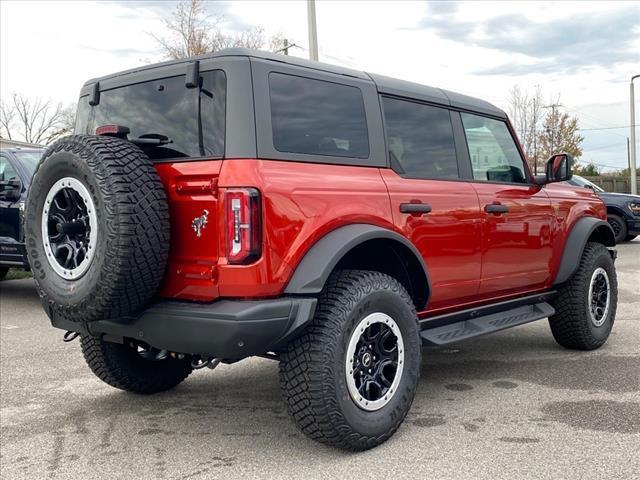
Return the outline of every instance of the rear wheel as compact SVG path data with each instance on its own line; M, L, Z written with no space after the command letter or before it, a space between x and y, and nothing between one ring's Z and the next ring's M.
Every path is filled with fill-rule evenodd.
M567 348L582 350L590 350L598 348L604 344L610 335L615 318L617 306L617 279L613 259L604 245L597 243L588 243L585 248L578 269L567 283L560 288L554 304L557 313L548 319L554 337L559 344Z
M102 381L118 389L140 394L152 394L173 388L184 380L192 371L190 355L182 359L175 358L167 352L128 340L123 344L107 342L100 338L91 336L83 336L81 340L82 352L87 363L94 374Z
M625 220L621 217L617 215L613 214L608 214L607 220L614 232L615 238L616 243L620 243L626 239L627 235L627 226Z
M352 450L363 450L377 446L392 436L407 415L415 394L420 371L421 347L416 312L411 299L402 285L391 276L371 271L345 270L332 274L320 298L315 317L302 336L294 340L281 355L280 381L289 411L299 428L312 439L337 447Z

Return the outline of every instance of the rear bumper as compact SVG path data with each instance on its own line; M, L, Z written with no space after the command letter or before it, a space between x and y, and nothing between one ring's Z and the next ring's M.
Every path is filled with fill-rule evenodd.
M126 338L134 338L145 342L154 347L171 351L227 359L238 359L275 350L282 346L313 318L317 298L284 297L271 300L220 300L210 304L201 304L173 301L162 301L153 305L136 318L127 318L119 320L104 320L93 322L82 328L79 324L53 319L53 326L92 335L105 335L107 340L119 342Z

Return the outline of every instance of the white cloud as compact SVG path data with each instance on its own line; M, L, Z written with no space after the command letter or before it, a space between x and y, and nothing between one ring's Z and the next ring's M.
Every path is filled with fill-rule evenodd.
M510 14L535 23L562 22L579 14L600 18L618 9L628 9L635 4L626 2L477 2L428 5L420 2L333 2L317 1L318 31L321 61L332 63L441 87L484 98L504 108L509 89L516 83L530 88L539 83L549 95L560 94L569 113L578 114L583 127L628 125L628 80L631 74L640 73L640 61L606 67L596 65L568 71L536 70L534 58L491 43L462 41L464 30L457 36L451 21L447 35L427 26L439 19L452 17L458 25L469 21L473 26ZM15 91L69 103L74 101L83 82L90 78L160 60L163 56L149 33L162 31L161 17L170 13L176 3L158 1L108 2L23 2L1 1L0 7L0 92L3 98ZM307 36L306 2L210 2L207 7L212 15L224 15L227 29L264 25L267 34L281 33L306 49L291 49L292 55L307 56ZM584 131L585 147L596 148L584 156L602 164L624 166L626 162L626 129L612 131ZM476 72L502 66L521 64L531 62L530 72L520 67L515 75L482 75ZM635 45L640 52L640 35L636 35ZM597 148L616 143L614 148ZM588 58L590 51L578 52Z
M84 81L90 78L133 67L145 62L157 60L161 55L149 33L162 27L159 17L142 8L133 11L118 5L92 2L25 2L3 1L0 5L0 90L3 98L11 92L16 91L35 96L49 97L67 103L74 102Z

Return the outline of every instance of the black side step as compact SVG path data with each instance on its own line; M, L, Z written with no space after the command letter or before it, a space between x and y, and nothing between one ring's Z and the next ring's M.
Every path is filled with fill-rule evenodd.
M423 330L421 334L424 345L444 345L469 339L545 318L554 314L555 310L552 306L545 302L523 306L496 313L486 315L471 319L461 321L451 324Z

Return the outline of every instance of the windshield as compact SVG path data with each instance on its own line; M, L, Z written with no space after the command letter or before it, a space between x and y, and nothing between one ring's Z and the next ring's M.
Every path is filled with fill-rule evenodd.
M582 177L577 175L573 175L571 183L578 186L583 187L589 187L598 192L604 192L604 190L600 187L592 182Z
M224 154L226 77L221 70L201 72L200 88L185 88L185 75L154 80L113 89L101 91L98 105L91 107L88 103L88 97L82 97L79 104L76 122L76 133L95 134L97 127L111 124L129 128L128 138L141 140L139 145L151 159L190 157L221 156Z
M37 165L42 155L43 151L15 151L14 154L22 164L27 173L30 178L32 177L35 171Z

